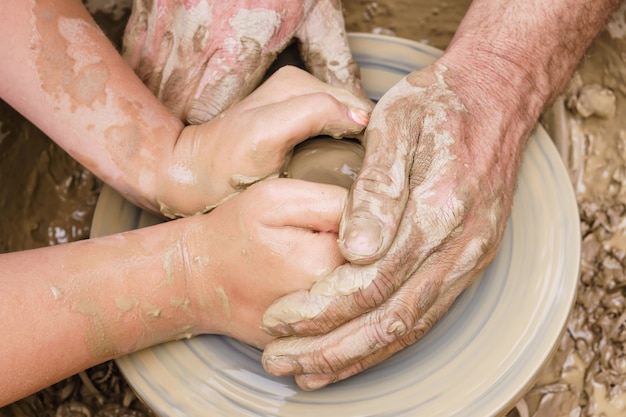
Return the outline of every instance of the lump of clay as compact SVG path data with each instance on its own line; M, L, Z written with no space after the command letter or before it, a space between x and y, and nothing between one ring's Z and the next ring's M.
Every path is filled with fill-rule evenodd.
M294 153L287 170L287 177L321 183L338 185L349 189L361 167L365 149L356 141L348 139L335 139L331 137L321 136L306 141L296 146Z
M596 84L590 84L582 87L579 91L576 97L571 98L568 106L575 109L584 119L593 115L603 118L608 118L614 116L616 109L616 99L615 95L610 89L604 88L600 85Z

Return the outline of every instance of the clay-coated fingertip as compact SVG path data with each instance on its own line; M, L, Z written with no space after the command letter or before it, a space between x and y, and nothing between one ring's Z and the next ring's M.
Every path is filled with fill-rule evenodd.
M263 366L266 371L271 374L277 376L284 376L302 373L302 370L300 366L297 361L293 360L287 356L275 355L263 359Z
M297 382L300 387L304 390L308 391L312 391L320 389L332 383L336 382L337 378L335 375L321 374L307 374L300 377Z

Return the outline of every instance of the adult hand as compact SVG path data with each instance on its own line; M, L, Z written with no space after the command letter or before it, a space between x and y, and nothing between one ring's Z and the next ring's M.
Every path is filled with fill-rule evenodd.
M277 179L259 182L204 216L196 216L183 220L176 230L183 230L180 240L185 266L171 268L189 275L184 282L195 282L188 293L203 297L196 305L203 307L197 312L201 331L227 335L261 348L273 338L262 331L260 326L263 313L274 300L293 291L310 288L312 284L345 262L336 242L341 214L347 197L347 190L337 186L325 185L290 179ZM184 228L183 224L193 224ZM209 281L206 277L216 277Z
M278 375L296 375L296 381L303 389L315 389L355 374L377 363L420 338L444 314L455 299L494 258L510 211L521 151L533 122L519 123L524 128L509 132L500 128L512 121L494 120L499 111L495 101L481 100L488 93L474 89L479 83L465 83L463 67L449 68L437 63L425 70L408 75L384 95L375 108L365 135L366 156L363 167L354 184L341 225L339 243L350 264L345 264L307 291L301 291L279 300L264 315L264 325L271 334L284 337L272 342L264 351L264 366L271 373ZM505 140L506 134L518 135L518 140Z
M302 292L279 301L264 316L265 327L275 335L319 335L308 337L289 337L272 342L264 351L264 367L276 375L296 375L297 384L306 389L314 389L348 377L375 364L420 338L494 257L510 211L522 150L540 114L562 91L585 51L620 1L604 0L590 5L562 0L529 3L523 0L474 0L446 51L431 68L408 75L381 99L374 111L366 135L366 155L363 167L354 185L340 229L341 250L351 263L340 267L330 276L316 283L310 292ZM302 307L290 308L298 301Z
M335 137L352 136L362 132L369 119L370 102L359 99L344 89L326 84L304 71L293 67L283 67L248 97L205 124L188 126L184 128L173 150L161 161L158 193L157 197L161 212L168 217L175 217L206 212L254 183L266 178L278 177L286 167L295 145L313 136L328 135Z
M359 81L359 71L350 54L339 0L304 1L300 0L208 1L158 0L150 2L135 0L124 39L124 57L146 84L166 106L183 120L193 124L206 122L250 93L259 83L271 63L293 38L299 39L304 60L311 72L322 81L344 88L362 98L366 98Z

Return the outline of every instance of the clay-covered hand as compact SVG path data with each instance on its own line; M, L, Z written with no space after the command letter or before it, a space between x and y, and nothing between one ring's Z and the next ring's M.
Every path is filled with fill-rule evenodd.
M492 101L484 99L487 93L461 80L464 68L448 69L438 62L425 70L408 75L384 95L375 108L365 135L366 156L363 167L355 182L342 220L339 241L343 253L351 263L343 265L308 291L301 291L278 301L264 315L264 325L271 334L285 336L270 344L264 352L264 367L274 375L296 375L297 384L306 389L315 389L355 374L377 363L422 337L445 312L460 293L471 284L494 258L510 212L521 152L532 123L519 130L508 132L503 127L515 122ZM507 134L519 135L518 140L504 139Z
M191 125L184 128L172 150L160 162L157 197L161 213L171 218L207 212L252 184L266 178L278 177L283 171L291 156L295 145L313 136L328 135L335 137L358 135L368 123L371 103L360 99L340 87L334 87L295 67L288 66L280 69L253 93L212 120L201 125Z
M201 301L193 304L201 308L195 311L200 320L199 331L227 335L261 348L272 338L261 330L261 317L268 306L278 298L293 291L309 288L316 280L322 278L345 261L338 248L337 239L340 218L347 196L347 190L337 186L317 184L293 179L274 179L255 184L205 216L196 216L181 220L176 230L181 237L177 242L179 256L175 256L170 269L186 275L185 282L194 282L189 293ZM216 277L209 281L206 277Z
M279 53L296 37L300 42L303 58L310 71L321 80L343 88L365 98L359 79L359 71L350 54L339 0L321 0L317 1L291 0L218 1L212 0L187 1L177 0L158 0L152 1L134 0L133 10L125 33L123 51L124 57L146 84L166 106L183 120L193 124L206 122L250 93L259 83L266 71Z

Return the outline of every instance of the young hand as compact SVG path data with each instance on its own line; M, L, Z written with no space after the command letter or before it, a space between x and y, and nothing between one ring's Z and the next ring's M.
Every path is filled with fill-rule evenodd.
M160 160L157 194L160 211L168 217L177 217L206 212L235 195L250 185L264 179L278 177L284 170L291 157L295 145L313 136L326 135L337 137L354 136L361 132L368 123L371 104L361 100L342 88L334 87L295 67L283 67L253 93L209 122L199 125L185 126L173 148Z

